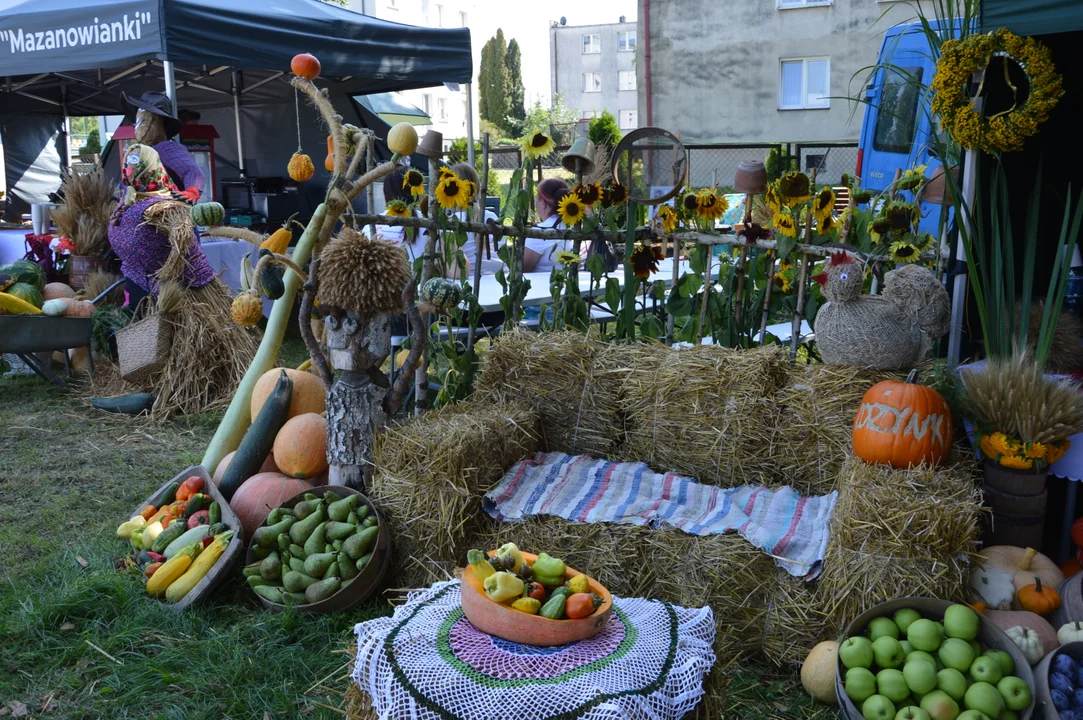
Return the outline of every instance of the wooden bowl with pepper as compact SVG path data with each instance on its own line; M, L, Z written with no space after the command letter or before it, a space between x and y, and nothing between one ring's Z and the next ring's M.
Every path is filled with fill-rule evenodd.
M505 602L494 601L486 594L485 585L473 566L468 564L463 575L461 591L463 611L469 621L478 629L490 635L519 644L542 647L558 646L596 636L603 630L612 613L613 599L608 590L595 580L572 568L565 566L564 577L566 581L583 574L589 586L589 592L602 600L589 615L580 618L554 619L512 608L510 598ZM540 556L521 551L521 556L527 564L533 566ZM489 559L496 557L498 550L488 551Z

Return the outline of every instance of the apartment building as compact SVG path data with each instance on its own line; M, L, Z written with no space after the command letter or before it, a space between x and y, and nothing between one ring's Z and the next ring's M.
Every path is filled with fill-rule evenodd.
M592 25L567 25L565 19L550 25L551 92L555 95L560 93L568 107L579 110L581 120L588 121L607 109L616 117L621 130L626 132L640 126L640 110L637 98L639 90L636 68L637 22L628 22L622 15L616 23Z

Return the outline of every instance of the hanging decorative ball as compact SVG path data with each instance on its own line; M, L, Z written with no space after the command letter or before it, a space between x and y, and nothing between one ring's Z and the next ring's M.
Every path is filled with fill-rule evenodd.
M321 70L321 65L318 59L309 53L295 55L291 62L291 69L294 74L298 76L313 80L319 77Z
M223 221L225 216L225 209L220 203L214 202L207 202L194 205L190 209L190 217L195 225L203 227L207 227L220 225Z
M462 290L460 284L445 278L432 278L425 283L421 291L421 298L424 303L440 309L446 309L458 305L462 300Z
M387 144L389 148L395 155L406 156L413 154L417 149L419 142L417 132L414 126L407 122L400 122L390 129L387 136Z
M295 153L291 158L288 164L288 173L291 179L297 182L305 182L312 178L315 171L313 161L309 155L301 153Z
M262 316L263 304L257 292L252 290L242 292L235 297L231 307L231 315L234 322L245 327L251 327L256 325Z

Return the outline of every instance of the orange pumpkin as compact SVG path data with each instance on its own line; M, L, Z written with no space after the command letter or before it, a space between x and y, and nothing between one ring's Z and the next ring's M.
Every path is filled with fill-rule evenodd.
M75 298L75 292L68 284L57 282L53 282L45 285L42 291L42 296L45 301L62 298Z
M972 603L968 606L980 615L985 615L987 608L986 602L980 601L978 602Z
M290 178L297 182L304 182L312 178L314 174L314 166L312 160L307 154L299 153L295 153L291 158L288 164L287 170Z
M866 463L880 463L903 469L922 463L937 464L946 458L950 452L953 436L952 418L950 409L941 395L931 388L915 384L916 370L903 382L888 380L876 384L865 393L854 421L852 434L853 452Z
M279 506L287 499L312 487L310 483L275 472L266 472L254 475L245 481L229 501L230 507L240 520L243 526L245 540L249 539L264 521L271 510Z
M216 486L219 485L236 451L227 454L218 465L212 477L212 480ZM258 473L279 472L279 469L274 460L273 453L269 453L260 468Z
M1048 614L1060 606L1061 600L1057 591L1049 586L1043 586L1040 577L1035 576L1035 583L1021 588L1017 593L1017 600L1023 609L1043 616Z
M290 368L274 368L260 377L253 390L250 405L251 418L256 418L275 386L280 370L284 369L293 383L288 419L302 414L311 413L321 414L326 410L326 389L321 379L314 374Z
M275 439L273 449L275 460L284 474L299 478L313 478L322 474L328 467L326 452L326 419L315 413L306 413L289 419L279 431Z
M316 79L320 75L321 69L321 65L318 59L314 56L308 53L295 55L291 62L291 69L294 74L312 80Z

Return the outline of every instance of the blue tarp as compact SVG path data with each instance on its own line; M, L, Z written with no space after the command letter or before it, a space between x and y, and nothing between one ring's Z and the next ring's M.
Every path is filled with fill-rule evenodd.
M1006 27L1013 32L1020 35L1038 35L1079 31L1083 30L1083 2L1079 0L984 0L982 4L982 29L986 33L1001 27Z

